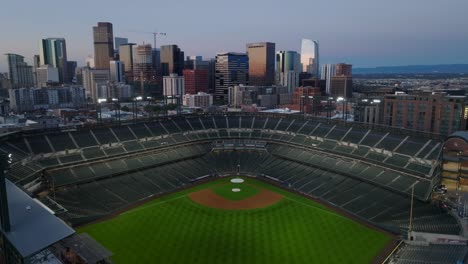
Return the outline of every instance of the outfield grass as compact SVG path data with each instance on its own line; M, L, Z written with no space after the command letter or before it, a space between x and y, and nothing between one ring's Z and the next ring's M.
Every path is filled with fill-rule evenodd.
M263 209L230 211L204 207L191 201L186 195L192 191L207 188L215 188L221 183L228 183L228 179L223 179L160 198L126 212L112 219L80 228L78 232L86 232L114 253L112 260L116 263L268 263L369 263L391 239L388 235L369 228L340 215L319 204L298 195L287 192L265 183L249 179L245 182L261 188L267 188L286 195L281 202Z

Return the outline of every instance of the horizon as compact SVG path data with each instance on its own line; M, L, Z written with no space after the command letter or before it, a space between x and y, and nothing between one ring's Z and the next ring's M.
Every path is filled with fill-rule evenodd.
M52 0L45 6L38 2L28 3L28 9L24 9L23 4L11 1L4 4L0 18L1 25L15 24L14 28L5 27L4 38L1 46L0 73L8 70L5 53L14 53L24 56L26 61L31 65L33 55L39 54L39 39L54 37L66 39L68 60L77 62L80 67L89 55L93 56L92 29L98 22L105 21L113 24L114 36L128 38L130 42L140 44L144 42L153 45L153 35L144 32L160 31L168 34L158 37L158 45L177 44L188 55L200 55L206 58L214 58L219 51L245 52L245 44L259 42L274 42L277 50L292 50L300 53L301 38L319 40L320 64L347 62L358 68L365 68L420 65L468 64L468 35L460 33L459 29L468 27L463 11L468 9L468 1L454 0L449 4L433 1L415 0L410 3L400 0L389 3L376 3L371 0L359 0L351 2L340 0L311 2L305 1L293 1L282 8L279 1L260 0L253 3L242 0L233 5L207 0L194 2L183 0L179 3L155 3L148 0L138 0L131 3L117 1L112 4L84 0L77 4L66 6L57 0ZM24 10L22 17L13 12L7 10ZM41 16L39 21L37 13L54 13L49 16ZM228 8L233 17L226 16L225 12Z

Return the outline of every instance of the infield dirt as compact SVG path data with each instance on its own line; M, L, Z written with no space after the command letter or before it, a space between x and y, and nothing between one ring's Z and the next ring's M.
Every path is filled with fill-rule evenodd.
M227 199L215 193L210 189L204 189L199 191L193 192L189 194L189 198L193 201L204 206L220 209L233 210L240 210L253 209L264 208L272 205L280 201L284 197L281 194L271 191L263 189L256 194L252 196L242 200L234 201Z

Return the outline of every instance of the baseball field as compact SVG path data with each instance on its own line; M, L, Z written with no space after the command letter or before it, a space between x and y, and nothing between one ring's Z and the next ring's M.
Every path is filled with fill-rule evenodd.
M158 198L108 219L82 227L77 231L88 233L113 253L112 262L119 263L269 263L370 263L391 240L391 236L350 219L314 201L263 182L248 177L237 177L232 183L232 177L221 179Z

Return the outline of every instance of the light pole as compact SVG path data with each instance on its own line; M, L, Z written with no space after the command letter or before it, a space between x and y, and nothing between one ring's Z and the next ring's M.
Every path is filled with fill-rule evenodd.
M301 103L300 101L301 107L301 111L303 114L303 118L305 118L305 96L303 95L299 98L301 98Z
M119 125L120 125L121 120L120 105L119 100L116 98L112 98L112 100L114 104L114 112Z
M133 99L132 103L133 107L133 118L135 124L137 120L137 104L139 100L140 102L143 98L142 96L138 96L134 98Z
M96 114L98 114L97 118L98 124L101 124L102 122L102 105L100 104L107 102L107 99L105 98L99 98L97 101L98 113Z
M327 119L331 119L331 102L334 98L332 97L328 97L327 100Z
M308 96L308 107L310 107L312 111L312 114L316 113L313 111L315 110L314 107L315 106L314 101L314 97L312 96ZM309 114L311 113L310 109L309 112L308 110Z
M344 122L346 122L345 113L346 109L345 111L345 102L346 100L342 97L338 97L337 100L337 102L342 102L342 117Z

